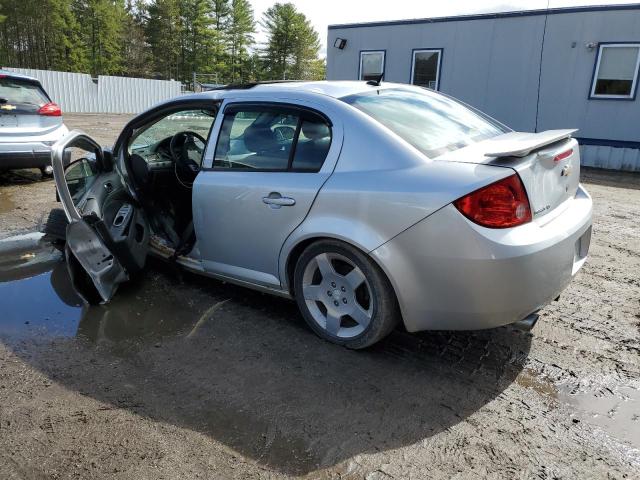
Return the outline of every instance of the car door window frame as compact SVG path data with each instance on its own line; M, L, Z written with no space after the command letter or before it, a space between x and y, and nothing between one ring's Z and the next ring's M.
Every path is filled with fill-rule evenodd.
M217 127L220 120L222 100L208 97L200 98L178 98L152 108L138 115L129 121L121 131L114 144L113 151L113 156L128 193L135 199L139 201L138 193L132 186L130 169L128 147L131 138L138 130L146 125L157 122L162 118L177 112L185 110L201 109L215 111L215 117L206 140L202 158L202 166L207 160L213 134L218 131Z
M333 124L329 117L320 111L310 107L291 103L281 102L251 101L231 101L221 108L211 131L216 133L215 143L210 133L208 148L213 148L213 155L211 159L211 166L205 168L206 156L201 171L259 173L257 172L317 173L321 171L330 155L334 137ZM222 126L226 115L234 111L252 111L268 112L272 111L284 114L296 115L298 119L286 168L258 168L254 169L218 167L215 166L215 156L218 143L222 134ZM330 135L330 144L322 163L317 170L297 169L292 167L296 152L297 145L300 133L302 122L311 119L320 119L329 127Z

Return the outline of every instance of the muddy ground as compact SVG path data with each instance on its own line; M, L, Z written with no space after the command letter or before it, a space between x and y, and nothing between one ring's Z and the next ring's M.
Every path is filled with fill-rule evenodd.
M411 335L398 330L376 347L357 353L320 341L306 328L293 303L215 281L177 273L154 262L142 277L122 288L114 302L105 307L84 307L70 288L65 267L56 250L46 246L0 256L0 478L116 478L127 479L220 478L272 478L291 477L365 479L410 478L638 478L640 472L640 244L640 176L584 171L583 180L595 200L594 233L590 258L561 299L545 308L532 333L505 328L469 333L434 332ZM36 228L38 215L55 205L51 181L17 183L3 175L0 196L28 209L0 211L0 236ZM80 117L77 122L89 131L106 119Z
M53 208L60 208L60 204L55 201L55 188L52 178L43 179L38 169L26 169L7 172L0 172L0 238L11 236L40 226L46 219L46 214ZM69 129L77 129L84 130L103 146L112 146L117 135L132 116L128 115L100 114L65 114L64 120Z

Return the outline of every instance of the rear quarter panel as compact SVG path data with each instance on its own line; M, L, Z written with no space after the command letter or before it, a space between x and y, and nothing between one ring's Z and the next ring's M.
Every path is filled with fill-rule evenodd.
M280 261L280 276L284 287L288 289L286 272L290 252L301 242L314 238L335 238L351 244L365 252L371 252L413 225L460 197L487 184L513 174L513 170L509 168L461 163L441 162L430 160L395 134L352 107L345 111L343 147L334 172L321 189L308 215L298 228L288 237L282 249Z

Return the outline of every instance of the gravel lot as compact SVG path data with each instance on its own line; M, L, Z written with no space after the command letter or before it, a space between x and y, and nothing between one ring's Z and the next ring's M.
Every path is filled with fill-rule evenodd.
M583 180L595 201L594 233L589 261L560 299L547 307L531 334L506 328L470 333L433 332L410 335L399 330L378 346L356 353L318 340L306 327L292 302L175 271L154 262L142 277L124 287L109 306L84 308L72 292L59 253L46 246L0 258L0 478L117 478L121 479L224 478L280 478L289 477L365 479L408 478L637 478L640 474L640 191L640 175L583 171ZM40 181L37 174L24 171L0 176L0 237L36 229L41 216L56 204L52 180ZM126 121L126 116L78 115L65 117L70 126L83 128L106 144Z

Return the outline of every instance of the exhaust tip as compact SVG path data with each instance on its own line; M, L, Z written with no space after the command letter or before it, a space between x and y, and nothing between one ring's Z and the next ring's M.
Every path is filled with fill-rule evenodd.
M539 315L537 313L533 313L523 319L513 323L512 326L517 329L523 331L529 331L533 329L539 319Z

